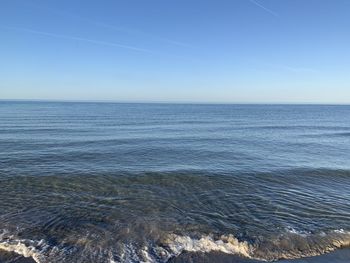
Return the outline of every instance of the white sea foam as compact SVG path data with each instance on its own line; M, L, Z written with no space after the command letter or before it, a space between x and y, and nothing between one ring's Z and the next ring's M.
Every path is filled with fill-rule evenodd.
M123 248L120 254L116 256L116 259L112 254L111 252L110 256L109 263L124 262L137 262L144 263L159 262L163 262L157 256L156 254L150 252L150 249L153 249L147 246L143 246L142 248L136 246L132 244L124 244Z
M267 242L251 244L245 241L240 241L232 235L224 235L216 239L209 235L196 239L188 236L170 235L164 243L166 249L170 256L178 256L185 251L192 252L200 252L207 253L213 251L219 251L228 254L234 254L243 256L247 258L262 260L276 260L284 258L300 258L310 256L315 256L330 252L340 248L350 246L350 233L342 229L330 231L326 233L322 233L314 234L308 231L301 231L293 229L288 229L284 235L276 236L276 239L268 239Z
M198 238L192 237L185 235L168 234L157 247L153 242L151 242L141 247L136 244L124 244L121 252L119 249L107 248L109 251L108 255L110 263L121 262L141 262L145 263L162 262L167 262L170 258L178 256L184 252L197 252L208 253L214 251L230 254L239 255L248 258L264 260L276 260L284 258L299 258L309 256L315 256L336 250L338 248L350 246L350 232L340 229L317 234L305 231L301 231L293 229L289 229L285 233L274 238L269 238L260 243L250 244L245 241L240 241L232 235L223 235L219 237L215 237L212 235L204 235ZM43 240L39 241L16 239L12 236L0 234L0 249L7 251L16 253L25 257L31 257L36 263L45 263L50 262L50 259L56 259L66 253L64 250L56 251L57 247L49 247Z
M298 230L292 227L287 227L286 230L287 233L289 233L297 235L304 237L306 237L312 234L311 233L311 232L303 230Z
M32 258L35 262L40 263L44 262L44 257L41 253L41 251L47 250L48 246L44 240L36 241L28 239L19 239L14 237L10 232L6 230L2 230L0 234L0 250L6 251L8 252L12 252L27 258Z
M41 263L40 257L41 258L42 257L39 252L34 246L28 245L23 242L19 241L15 241L17 242L10 242L12 243L6 242L0 242L0 249L6 251L15 253L23 256L29 258L27 257L31 257L35 262L40 263ZM28 242L29 241L25 242L28 243Z
M336 229L338 230L334 230L333 232L341 234L350 234L350 232L344 231L344 229Z
M241 242L232 235L222 235L219 239L215 239L211 236L203 236L199 239L195 239L188 236L181 236L173 234L169 236L165 242L167 246L173 255L177 256L185 251L192 252L203 252L205 253L213 251L218 251L229 254L238 254L251 259L252 247L246 242Z
M192 252L202 252L206 253L212 251L218 251L229 254L237 254L250 258L251 249L248 243L239 241L232 235L222 236L216 240L211 235L203 236L198 239L187 236L182 236L173 234L169 234L160 246L153 246L150 244L147 246L139 247L132 244L124 244L122 252L118 255L114 256L110 253L109 261L110 263L121 262L140 262L144 263L167 262L170 258L178 256L185 251Z

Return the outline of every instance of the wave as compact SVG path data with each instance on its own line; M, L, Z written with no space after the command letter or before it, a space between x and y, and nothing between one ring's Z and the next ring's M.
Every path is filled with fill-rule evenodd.
M202 252L207 253L213 251L217 251L222 252L228 254L238 254L251 259L252 247L245 241L241 242L232 235L223 235L218 239L214 239L211 235L203 236L198 239L191 238L190 236L182 236L171 234L165 241L165 243L172 256L178 256L184 252Z
M295 259L316 256L331 252L341 248L350 247L350 232L346 231L342 229L325 232L315 233L304 231L299 231L289 227L283 234L272 237L260 238L260 240L255 242L249 242L244 240L240 240L231 234L218 236L212 235L203 235L199 237L192 237L188 235L169 234L164 237L161 242L157 245L150 241L148 245L126 244L122 245L122 249L117 251L112 248L105 248L103 254L108 256L103 259L99 256L95 262L138 262L151 263L160 262L164 263L187 252L200 253L220 252L231 255L235 255L250 259L265 261L274 261L282 259ZM57 262L73 262L62 256L66 249L50 246L43 240L37 241L25 239L17 239L12 236L5 236L3 233L0 237L0 250L16 253L24 257L31 257L36 263ZM100 252L97 248L96 251L89 251L96 256ZM82 255L75 258L82 259Z
M259 259L271 261L282 259L293 259L317 256L334 251L337 249L350 246L350 232L344 231L343 229L337 230L333 230L326 232L312 233L305 231L297 231L293 229L289 229L285 233L261 242L255 246L253 256L255 259Z
M6 251L8 252L12 252L22 256L26 258L32 258L36 263L40 263L45 262L44 258L40 251L37 247L42 245L41 242L37 242L29 240L9 240L7 241L0 241L0 250Z
M330 132L326 133L319 133L311 134L307 134L301 135L304 137L314 138L325 137L329 138L336 137L350 137L350 132Z
M167 238L165 243L168 250L174 258L185 252L195 252L208 253L213 251L242 256L246 258L264 261L274 261L284 259L295 259L307 257L317 256L334 251L339 248L350 247L350 232L344 231L343 229L330 231L329 233L322 232L314 234L304 231L297 231L294 229L288 229L285 234L274 237L255 243L249 243L246 241L240 241L232 235L223 235L217 238L210 235L203 236L200 238L192 238L188 236L171 235Z

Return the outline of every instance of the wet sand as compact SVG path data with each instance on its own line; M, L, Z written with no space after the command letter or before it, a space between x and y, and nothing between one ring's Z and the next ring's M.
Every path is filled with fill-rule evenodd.
M214 262L219 263L261 263L267 261L260 261L242 258L241 257L217 252L213 252L208 254L202 253L184 253L178 257L174 258L169 261L171 263L210 263ZM350 263L350 249L341 249L334 252L327 254L319 256L299 259L291 260L281 260L276 262L283 263Z

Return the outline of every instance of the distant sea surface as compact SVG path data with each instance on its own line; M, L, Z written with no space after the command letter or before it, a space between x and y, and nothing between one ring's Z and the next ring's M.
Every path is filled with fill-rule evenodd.
M350 246L350 106L314 105L209 105L29 102L1 101L0 106L0 248L4 262L27 260L43 263L74 262L252 262L299 259L306 257L312 259L332 251L336 253ZM350 253L341 255L350 263ZM21 255L28 258L13 258Z

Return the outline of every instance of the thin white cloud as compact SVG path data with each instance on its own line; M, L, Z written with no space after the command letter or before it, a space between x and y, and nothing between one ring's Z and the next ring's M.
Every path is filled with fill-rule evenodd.
M57 15L69 17L71 18L89 23L89 24L105 28L120 32L138 36L143 36L174 45L182 47L192 47L190 44L162 37L148 33L139 31L139 30L132 29L120 26L113 25L98 21L93 20L68 12L60 10L47 7L43 7L38 5L31 4L31 6Z
M117 31L129 34L138 36L142 36L154 39L160 41L168 43L174 45L184 47L192 47L191 45L183 42L181 42L174 40L169 39L158 36L137 30L123 27L116 26L100 22L93 21L88 19L82 18L74 15L75 18L88 22L95 25Z
M295 67L285 66L284 68L287 70L298 73L318 73L318 70L310 68L299 67Z
M273 11L268 8L267 8L261 4L254 0L249 0L249 1L259 7L272 15L276 17L279 17L279 15Z
M47 32L40 31L24 28L19 27L1 26L3 28L16 30L26 32L33 34L41 35L51 37L63 39L73 40L85 42L98 45L108 46L132 50L140 52L153 53L152 51L145 49L133 46L120 44L118 43L97 40L93 39L89 39L75 36L71 36L58 34Z

